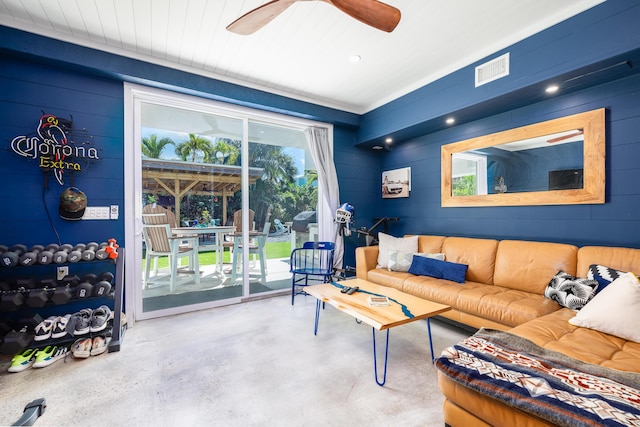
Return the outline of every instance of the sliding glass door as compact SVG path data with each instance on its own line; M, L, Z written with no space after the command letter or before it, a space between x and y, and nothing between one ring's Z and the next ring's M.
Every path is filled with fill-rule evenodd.
M242 301L250 295L285 292L290 288L289 255L295 246L318 235L318 227L314 215L318 200L317 177L304 132L309 123L280 116L259 114L252 110L238 109L204 100L130 85L127 91L130 100L131 130L130 159L125 161L132 169L126 191L135 202L126 224L135 233L128 233L127 263L135 289L127 293L135 302L136 319L143 319ZM296 219L302 215L306 219L302 223Z

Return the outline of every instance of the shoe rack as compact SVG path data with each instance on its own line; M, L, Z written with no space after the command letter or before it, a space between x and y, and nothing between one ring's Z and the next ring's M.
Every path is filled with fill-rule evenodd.
M108 305L114 316L105 330L94 334L110 336L108 352L119 351L127 324L123 320L124 249L120 247L117 251L117 259L108 259L75 260L61 263L52 262L45 264L36 263L29 265L18 263L9 267L0 264L0 350L0 354L12 355L29 348L43 347L48 345L69 346L79 338L91 337L91 334L75 335L68 329L65 337L34 341L36 326L43 320L51 316L62 316L79 312L83 308L94 310L102 305ZM97 283L81 282L86 277L113 277L110 289L106 293L104 284L99 290ZM82 278L79 282L68 278Z

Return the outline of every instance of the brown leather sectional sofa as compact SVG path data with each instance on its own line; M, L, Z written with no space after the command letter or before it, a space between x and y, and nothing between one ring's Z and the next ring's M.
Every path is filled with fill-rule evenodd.
M640 344L590 329L573 326L568 321L576 313L543 296L544 291L552 277L560 270L579 277L586 277L590 264L598 264L619 270L640 273L640 249L593 246L578 247L566 244L528 241L499 240L424 235L418 237L418 253L444 253L447 261L468 265L465 284L446 280L377 268L378 246L361 247L356 250L356 273L358 278L394 288L433 301L450 305L453 309L442 316L474 328L487 328L504 330L528 339L541 347L559 352L585 362L625 371L640 373ZM551 425L545 421L480 394L452 380L439 372L439 385L445 397L444 409L445 421L449 426L528 426Z

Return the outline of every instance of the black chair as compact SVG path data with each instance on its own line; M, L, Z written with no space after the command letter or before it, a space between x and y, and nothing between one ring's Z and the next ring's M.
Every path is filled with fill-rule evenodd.
M302 288L309 285L309 278L317 281L321 283L326 283L330 281L334 272L333 266L334 242L305 242L302 248L293 249L290 259L290 271L292 274L292 306L294 302L295 295L302 294L306 294ZM297 291L296 287L300 288Z

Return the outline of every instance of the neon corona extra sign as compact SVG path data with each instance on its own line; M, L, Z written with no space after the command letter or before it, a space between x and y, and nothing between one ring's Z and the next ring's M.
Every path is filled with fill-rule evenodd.
M45 172L53 171L54 176L60 185L64 185L64 174L66 170L81 171L83 166L77 161L82 159L91 160L99 159L97 149L92 147L78 146L68 139L64 127L59 125L59 120L56 116L49 114L44 114L41 118L35 135L29 136L16 136L11 142L11 149L17 154L23 157L37 159L40 167Z

